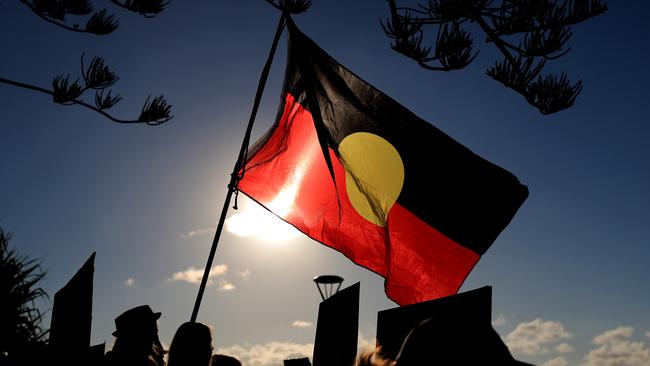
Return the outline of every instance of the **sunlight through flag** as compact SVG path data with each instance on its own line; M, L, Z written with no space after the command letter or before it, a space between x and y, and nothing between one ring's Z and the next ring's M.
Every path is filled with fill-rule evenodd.
M291 240L300 237L302 234L289 224L283 221L264 208L256 204L251 204L247 201L242 201L239 210L231 215L225 222L226 230L235 235L247 238L251 238L270 243L274 245L285 245Z

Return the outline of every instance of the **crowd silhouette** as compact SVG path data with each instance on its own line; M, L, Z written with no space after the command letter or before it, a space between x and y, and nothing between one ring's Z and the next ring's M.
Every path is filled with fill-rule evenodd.
M461 320L453 312L448 314L437 314L421 321L409 331L404 339L396 356L390 356L390 352L384 352L381 346L363 351L354 362L354 366L403 366L472 365L519 366L529 365L513 358L508 349L494 329L473 319L465 322ZM213 354L214 347L211 328L201 322L185 322L177 329L168 351L163 350L158 337L157 321L162 313L154 312L147 304L127 310L115 319L116 330L113 334L116 338L113 348L99 359L89 363L104 366L243 366L236 357L220 354ZM312 366L308 357L284 360L284 366Z
M104 355L90 363L103 366L242 366L241 362L234 357L220 354L213 354L212 333L210 327L200 322L185 322L176 331L168 351L164 351L158 336L157 320L161 317L161 312L153 312L149 305L143 305L127 310L115 319L116 330L113 334L116 338L113 348Z
M187 322L180 325L175 334L168 350L164 350L158 335L157 321L161 316L161 312L154 312L149 305L142 305L127 310L115 318L114 345L108 352L88 353L88 356L70 354L68 364L77 365L116 366L242 366L241 362L233 356L213 353L214 348L211 328L201 322ZM384 352L379 344L376 349L367 349L356 357L355 363L339 366L403 366L472 365L520 366L528 364L515 360L497 333L489 326L477 326L476 322L458 323L454 316L437 315L420 322L408 332L401 345L396 357L391 357L389 352ZM308 357L284 360L284 366L312 366ZM29 365L33 363L15 362L13 363L0 363L2 365ZM330 352L337 352L336 348Z
M485 287L451 296L380 311L377 318L377 347L357 354L357 345L360 283L356 283L328 297L324 297L319 307L313 354L309 357L285 359L284 366L376 366L402 366L473 365L517 366L528 365L513 358L508 348L491 325L491 287ZM158 334L158 322L162 314L153 310L150 305L141 305L126 310L114 319L115 326L113 347L105 353L105 344L90 346L94 263L94 252L71 280L55 294L50 327L49 344L40 342L31 347L12 347L10 329L21 329L10 324L0 324L0 366L26 366L48 364L62 364L76 366L246 366L233 355L214 354L212 329L207 325L199 322L187 322L180 325L174 335L168 350L164 349Z

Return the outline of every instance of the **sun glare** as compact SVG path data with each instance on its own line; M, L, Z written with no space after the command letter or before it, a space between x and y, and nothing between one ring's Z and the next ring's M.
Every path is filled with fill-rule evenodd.
M256 203L249 200L245 199L240 206L239 210L230 216L226 221L226 229L230 232L241 237L252 238L271 243L278 244L285 244L295 238L299 237L300 233L293 227L280 219Z
M303 155L303 157L294 170L293 176L270 202L268 207L275 215L248 199L245 199L238 212L230 216L226 221L226 229L233 234L244 237L250 237L271 243L280 244L284 244L301 235L299 231L292 226L281 220L276 216L285 217L292 210L296 197L304 176L314 156L315 150L313 146L309 146Z

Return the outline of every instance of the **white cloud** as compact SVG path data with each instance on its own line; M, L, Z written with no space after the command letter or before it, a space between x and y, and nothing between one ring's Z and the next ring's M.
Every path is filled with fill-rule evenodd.
M567 360L563 357L562 356L558 356L545 362L540 366L568 366L569 364Z
M242 271L235 271L235 275L239 277L242 281L245 281L249 279L251 273L249 269L246 269Z
M558 321L545 321L539 318L528 322L522 322L509 334L505 337L505 341L512 353L534 355L550 352L547 346L551 343L572 337L572 335L565 330L563 324Z
M308 321L297 320L292 323L292 327L305 328L309 327L313 325L313 323Z
M500 314L497 318L492 321L492 325L496 327L500 327L506 325L507 323L507 318L502 314Z
M649 331L645 333L646 335L646 337L650 338L650 331Z
M123 284L129 287L132 287L136 285L135 279L133 278L129 278L123 282Z
M223 279L220 279L218 285L218 291L230 291L235 289L235 286L231 283Z
M179 235L180 238L185 239L191 238L197 236L202 236L208 234L214 233L216 228L212 227L207 227L209 228L195 229L190 231L186 233Z
M554 350L559 353L563 354L570 353L575 351L575 348L571 345L565 342L563 342L556 346Z
M618 343L622 341L630 339L634 331L633 327L627 326L619 326L618 328L606 331L603 333L595 337L592 342L597 345L604 345L610 343Z
M205 269L197 269L193 267L189 267L188 269L174 273L171 277L167 279L168 282L181 281L197 284L201 282L204 270ZM209 273L207 285L213 284L212 278L226 274L228 269L226 264L222 264L213 266Z
M584 358L581 366L645 366L650 365L650 348L642 342L635 342L631 340L634 328L621 326L615 329L609 330L595 337L592 343L600 347L591 350Z
M366 338L359 330L358 337L358 354L359 354L364 350L374 350L376 347L376 338Z
M268 343L249 346L236 345L228 347L224 347L216 349L215 353L229 355L238 358L245 366L283 366L283 360L293 358L307 357L311 358L313 351L314 343L309 343L303 344L291 342L283 342L273 341ZM369 349L375 350L376 341L375 338L366 338L360 331L358 334L358 346L360 350Z
M313 343L302 344L290 342L280 342L274 341L268 343L256 345L246 348L239 345L217 349L215 353L230 355L239 359L244 365L251 366L282 366L284 359L304 357L311 357L313 350Z

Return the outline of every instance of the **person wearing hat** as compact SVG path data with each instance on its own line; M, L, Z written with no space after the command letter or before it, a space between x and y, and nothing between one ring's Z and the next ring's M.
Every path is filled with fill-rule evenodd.
M158 335L157 320L161 317L161 312L153 312L149 305L143 305L127 310L115 319L116 331L112 333L116 338L114 345L111 351L107 352L105 358L105 366L164 366L165 364L163 357L164 352L159 340Z
M378 355L369 354L360 365L431 366L474 366L478 365L501 366L532 366L513 358L508 348L491 325L491 310L492 288L487 286L481 288L445 297L382 311L378 315L377 342L382 348Z
M462 365L526 366L532 365L514 359L508 349L491 325L480 325L449 320L442 317L433 317L423 321L411 330L404 341L395 362L396 366Z

